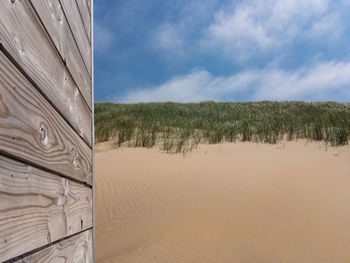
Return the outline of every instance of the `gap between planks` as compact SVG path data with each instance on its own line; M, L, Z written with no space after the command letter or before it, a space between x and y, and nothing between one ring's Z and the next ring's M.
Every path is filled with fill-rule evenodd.
M27 1L16 1L12 3L9 1L0 1L0 33L2 36L2 41L1 48L7 56L16 62L16 67L21 70L36 88L41 92L69 123L84 140L92 147L91 142L91 112L69 72L63 63L56 49L36 15Z
M92 228L92 189L83 185L62 177L55 175L34 167L0 155L0 262L14 257L51 243L55 241L87 229Z
M63 247L65 242L70 242L70 243L80 239L85 239L85 237L80 235L84 235L86 233L90 232L88 236L92 236L92 228L89 228L89 229L82 231L67 237L61 239L44 246L31 251L12 259L8 260L2 263L38 263L38 259L40 256L40 254L48 254L47 249L50 253L49 254L53 254L55 253L49 250L55 250L54 246L61 245L62 243ZM95 261L82 261L85 263L92 263ZM47 259L43 259L46 260L46 261L45 261L41 263L46 263L47 261ZM62 254L57 257L62 258ZM89 237L87 239L88 243L89 241ZM52 260L51 257L50 260Z
M0 54L0 84L2 87L2 92L0 96L0 113L1 117L0 128L0 151L1 151L25 161L69 177L92 184L92 171L91 162L92 150L42 96L5 56L1 51Z

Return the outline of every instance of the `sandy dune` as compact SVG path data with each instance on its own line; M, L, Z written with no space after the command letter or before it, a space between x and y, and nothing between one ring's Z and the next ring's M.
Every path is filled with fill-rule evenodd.
M229 143L213 145L202 145L192 153L185 156L164 154L154 149L121 148L112 150L109 144L98 144L95 157L96 173L96 263L115 262L121 263L128 262L137 263L150 262L203 263L208 262L229 263L313 263L350 262L350 146L325 149L322 143L309 143L305 146L305 140L274 145L243 143Z

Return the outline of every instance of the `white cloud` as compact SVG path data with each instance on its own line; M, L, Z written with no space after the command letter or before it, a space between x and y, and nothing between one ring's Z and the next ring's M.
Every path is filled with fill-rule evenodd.
M179 52L181 51L184 43L183 37L180 35L180 31L179 28L174 26L175 25L167 24L163 24L158 27L158 29L155 33L152 43L156 48L167 49L174 51Z
M214 22L208 26L205 36L200 41L203 47L223 50L225 54L231 54L238 58L245 58L253 55L257 55L256 51L263 52L269 50L273 50L279 47L301 41L312 31L315 35L320 36L327 37L326 34L335 30L340 31L340 13L334 12L330 15L331 9L330 0L268 0L264 1L256 0L247 0L238 5L233 8L226 8L215 13L214 17Z
M288 71L280 69L267 69L247 71L229 76L215 76L204 70L196 70L186 75L176 77L159 86L131 91L125 96L117 101L126 103L160 101L195 102L206 100L233 100L244 94L248 100L302 100L309 97L315 100L337 100L350 101L350 63L331 61L317 64L310 68L304 68L294 71Z
M337 13L331 13L323 17L318 21L314 23L310 29L310 36L318 38L319 37L326 37L334 39L336 39L341 35L343 27L340 17Z
M214 90L212 83L215 79L206 71L196 71L184 76L179 76L174 78L160 86L146 89L138 89L138 90L129 92L129 93L119 101L124 102L140 102L163 101L180 101L184 102L205 100L207 96L211 97L215 94L210 93Z
M97 22L95 22L94 25L94 50L98 52L103 53L110 48L113 43L114 39L114 35L112 31L111 31L106 27Z
M216 23L209 27L209 35L218 40L219 41L223 41L229 45L233 45L238 48L243 48L249 42L254 45L257 45L258 47L265 48L272 44L272 40L267 34L265 28L261 25L256 23L249 14L249 9L246 8L232 16L227 17L224 13L221 12L217 14L216 19ZM230 48L227 45L226 48Z
M219 0L177 0L175 1L170 1L169 4L173 10L173 15L166 15L153 31L150 35L148 40L149 46L157 51L160 51L160 54L171 60L178 59L182 61L198 51L198 40L203 32L203 28L207 26L220 2Z
M287 99L302 99L306 97L311 97L315 100L328 100L336 98L341 98L344 100L350 101L350 63L338 62L331 61L331 62L322 63L310 68L303 68L294 72L279 70L273 70L265 74L261 74L259 79L260 85L259 89L254 93L254 98L259 100L264 99L276 99L280 100Z

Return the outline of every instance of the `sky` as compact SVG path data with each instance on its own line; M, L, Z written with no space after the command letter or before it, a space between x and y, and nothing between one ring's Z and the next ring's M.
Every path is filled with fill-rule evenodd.
M170 1L158 0L94 0L94 42L95 102L107 101L121 103L149 102L153 101L196 102L208 100L219 101L299 100L312 101L333 101L350 102L350 0L243 0L239 1L193 0L174 0Z

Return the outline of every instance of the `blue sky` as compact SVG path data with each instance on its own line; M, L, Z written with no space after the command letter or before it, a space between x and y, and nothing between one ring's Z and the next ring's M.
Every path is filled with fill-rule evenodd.
M171 1L157 0L94 0L94 11L95 101L108 101L128 103L156 101L194 102L206 100L223 101L290 100L323 101L332 100L350 102L350 0L253 0L231 1L201 0L175 0Z

